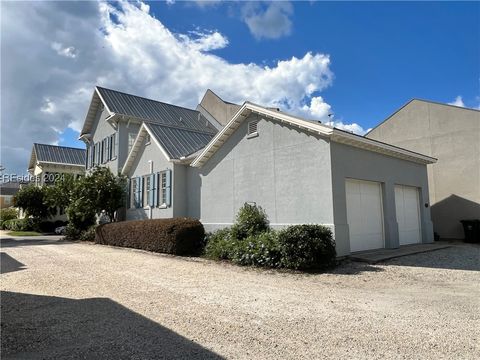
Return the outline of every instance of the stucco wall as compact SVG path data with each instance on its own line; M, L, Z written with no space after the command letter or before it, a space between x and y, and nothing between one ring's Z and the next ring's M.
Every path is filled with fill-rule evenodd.
M93 139L93 143L99 143L105 138L115 133L117 131L105 120L109 115L108 111L104 108L102 111L100 107L96 115L93 125L92 129ZM117 158L108 162L105 164L100 164L103 166L107 166L111 170L113 174L117 174L119 170L118 155Z
M313 223L333 225L333 211L331 186L330 149L328 141L272 120L267 120L251 115L201 169L190 168L188 180L188 216L200 218L208 230L232 224L239 208L246 202L254 202L265 209L273 228L290 224ZM247 138L247 123L258 118L258 137Z
M146 175L168 169L172 170L172 206L165 208L153 208L151 218L169 218L180 215L174 214L174 208L177 200L175 194L177 182L175 181L176 173L173 164L168 161L154 142L152 142L148 145L142 144L139 152L137 155L132 167L132 171L128 175L129 178ZM127 220L140 219L146 219L150 218L150 209L148 205L143 208L127 208L126 213ZM153 171L151 171L151 166L149 160L151 160L153 164Z
M394 189L395 184L419 187L422 235L422 241L426 243L433 241L433 235L432 224L430 220L430 207L424 207L425 203L429 203L427 170L426 166L394 158L338 143L332 141L331 145L332 167L332 184L334 203L333 207L334 211L335 236L337 244L337 252L340 256L350 253L350 246L347 219L345 182L346 178L380 182L383 190L385 244L387 248L394 248L399 246L398 225L396 221L395 196Z
M459 220L464 219L480 218L480 111L421 101L414 100L368 134L369 138L376 139L428 155L438 159L437 163L428 166L432 218L434 225L434 229L442 238L464 238L464 233Z

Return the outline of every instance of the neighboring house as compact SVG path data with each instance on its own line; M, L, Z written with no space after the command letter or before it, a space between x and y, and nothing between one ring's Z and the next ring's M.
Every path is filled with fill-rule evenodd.
M435 231L442 238L462 239L464 235L460 219L480 219L480 110L471 109L416 99L409 102L368 133L366 137L382 141L437 158L437 162L428 166L428 171L432 219Z
M19 191L20 187L23 183L19 181L8 181L10 182L6 182L0 183L0 209L6 208L14 206L13 201L13 199L17 192Z
M115 167L130 179L126 219L179 217L186 216L200 219L208 231L231 225L239 208L246 202L255 203L265 209L273 227L278 228L292 224L314 223L329 226L335 234L338 255L346 255L352 252L386 247L394 248L400 245L433 241L428 194L427 165L435 162L434 158L352 134L316 122L304 120L284 113L247 102L241 106L225 102L209 90L195 111L97 87L81 137L90 141L90 148L117 130L118 145L117 154L127 154ZM127 133L133 123L136 131L131 142L121 132ZM108 132L101 129L98 137L94 129L113 128Z
M34 185L40 186L53 184L66 174L70 174L75 177L84 176L85 172L86 153L85 149L34 143L28 167L28 173L32 176ZM58 209L56 215L51 220L65 220L66 216L63 209Z

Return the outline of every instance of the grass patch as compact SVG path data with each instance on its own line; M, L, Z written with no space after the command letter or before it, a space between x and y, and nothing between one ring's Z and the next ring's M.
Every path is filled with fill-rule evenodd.
M10 231L12 232L8 232L7 235L14 236L38 236L42 235L41 233L33 231Z

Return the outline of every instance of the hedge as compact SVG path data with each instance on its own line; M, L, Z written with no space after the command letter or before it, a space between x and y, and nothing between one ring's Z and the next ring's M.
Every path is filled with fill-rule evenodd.
M149 251L179 255L199 255L203 249L205 234L203 225L197 219L181 218L175 218L171 219L158 219L126 221L99 225L95 231L95 242L101 244L141 249Z

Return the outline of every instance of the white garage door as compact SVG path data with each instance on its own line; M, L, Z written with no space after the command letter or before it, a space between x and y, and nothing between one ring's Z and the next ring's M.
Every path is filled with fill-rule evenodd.
M381 184L376 182L364 181L349 179L346 182L347 221L349 226L350 242L350 248L351 252L382 248L384 247L383 214L382 197Z
M420 207L418 189L414 187L399 185L395 185L396 216L399 230L399 241L400 245L414 244L421 242Z

